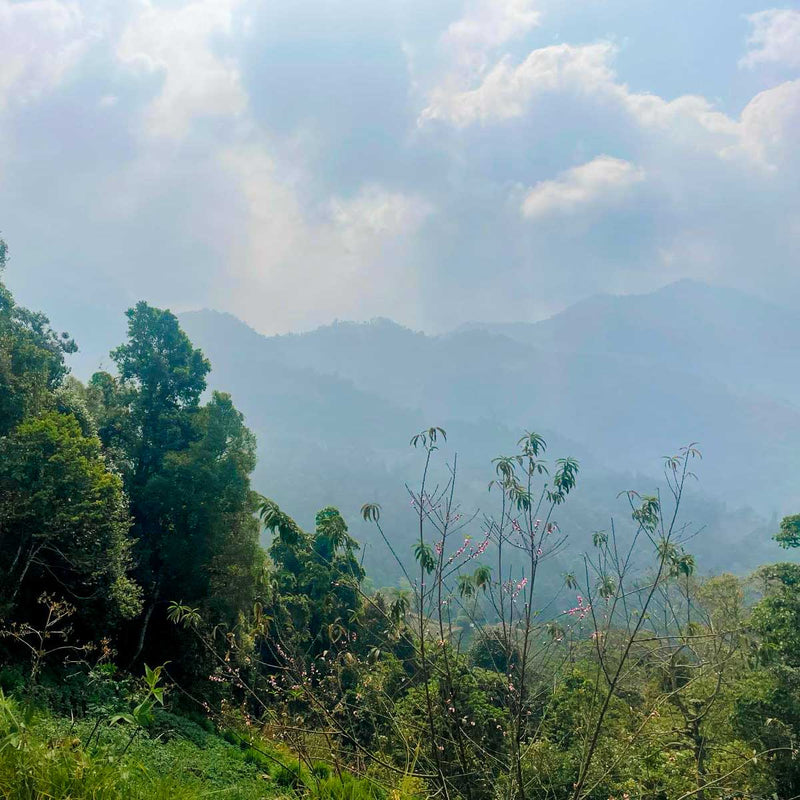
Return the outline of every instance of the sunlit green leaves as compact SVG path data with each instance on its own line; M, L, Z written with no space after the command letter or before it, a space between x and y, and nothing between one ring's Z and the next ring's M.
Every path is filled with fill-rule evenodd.
M435 570L436 563L433 551L429 544L425 542L417 542L414 546L414 557L426 574L430 574Z
M167 617L169 621L183 626L187 628L197 628L202 621L199 609L172 600L169 605L167 613Z
M800 547L800 513L799 515L787 516L782 519L779 531L774 538L783 548L791 548Z

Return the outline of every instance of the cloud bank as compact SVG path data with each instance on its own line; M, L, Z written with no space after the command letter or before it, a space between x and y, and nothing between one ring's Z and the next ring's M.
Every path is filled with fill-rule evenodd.
M0 0L0 40L8 43L0 67L0 227L13 252L8 279L25 303L50 309L55 319L87 342L106 333L87 327L87 308L107 309L109 319L140 296L176 309L209 306L231 311L266 333L306 328L338 318L388 315L408 324L438 331L470 319L537 318L595 291L641 292L685 276L750 289L779 301L800 289L795 257L800 239L800 60L800 13L731 0L722 17L699 4L653 9L653 20L618 1L565 5L549 0L445 0L437 5L392 0L379 10L367 0L265 4L250 0ZM681 30L718 29L717 40L663 41L672 14L684 13Z

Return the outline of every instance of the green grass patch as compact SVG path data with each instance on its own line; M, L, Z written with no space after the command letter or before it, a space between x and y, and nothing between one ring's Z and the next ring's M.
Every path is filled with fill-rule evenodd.
M103 726L96 729L93 720L86 719L75 722L40 711L27 714L17 702L0 695L0 797L4 800L175 800L198 800L202 798L224 798L228 800L262 800L289 794L273 775L281 769L248 756L248 752L186 719L168 714L159 715L150 731L138 733L126 726Z

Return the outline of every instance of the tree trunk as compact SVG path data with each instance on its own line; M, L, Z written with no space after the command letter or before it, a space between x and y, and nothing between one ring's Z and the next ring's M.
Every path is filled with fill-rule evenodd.
M699 720L694 720L692 726L692 735L694 747L694 752L696 764L696 781L697 789L695 795L698 800L705 800L705 793L704 788L706 784L706 778L705 757L706 753L705 744L705 738L700 728L700 724Z
M130 667L134 666L141 654L145 643L147 632L152 615L159 598L161 578L159 574L154 587L153 597L144 614L140 630L136 649L130 663Z
M10 598L11 602L15 600L24 580L31 565L34 559L42 547L32 548L27 557L23 568L17 580L13 591ZM15 560L15 566L19 555L19 551Z

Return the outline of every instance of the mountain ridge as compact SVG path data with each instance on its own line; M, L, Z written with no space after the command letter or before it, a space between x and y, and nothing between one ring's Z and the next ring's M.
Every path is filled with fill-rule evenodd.
M691 336L682 338L667 327L671 319L686 323L672 302L676 293L697 296L698 285L685 282L647 302L661 304L658 314L600 320L617 335L633 342L626 351L619 347L586 346L587 333L580 330L570 346L551 346L552 335L532 339L480 328L431 336L383 319L367 323L338 322L309 332L265 337L234 319L197 311L180 317L199 344L211 338L203 329L223 325L255 359L341 379L386 405L431 420L491 421L516 429L536 424L574 437L612 469L648 470L653 458L688 440L698 439L708 447L709 471L708 490L724 499L735 498L769 513L781 504L800 503L800 496L788 469L776 470L776 464L796 465L795 448L800 448L800 411L793 402L792 380L787 379L778 391L760 381L749 363L773 363L775 353L754 352L748 363L737 350L730 360L729 328L736 323L741 296L707 286L699 289L721 298L720 331L709 331L705 350L694 346ZM789 344L800 343L800 329L785 331L786 319L777 320ZM749 457L753 463L754 476L733 465ZM564 314L547 322L563 327ZM212 362L231 358L220 353ZM703 319L693 327L708 327ZM730 296L738 298L731 309Z
M314 509L330 503L341 507L370 548L377 545L356 518L362 502L380 501L401 528L403 484L414 479L414 458L407 445L411 433L433 423L446 427L458 454L469 502L478 504L491 474L491 457L509 452L525 427L545 432L555 454L577 456L584 465L584 487L569 518L577 531L604 525L618 491L640 481L638 488L652 489L660 457L693 439L700 439L705 454L695 506L709 525L711 539L698 542L698 553L744 568L772 546L766 517L795 508L800 496L791 477L800 466L800 413L778 396L754 396L740 385L735 392L702 369L702 358L678 367L642 353L559 351L480 328L431 336L382 318L366 323L337 322L305 333L264 336L225 312L197 311L179 316L190 338L212 359L211 386L229 390L259 439L258 488L284 503L308 524Z

